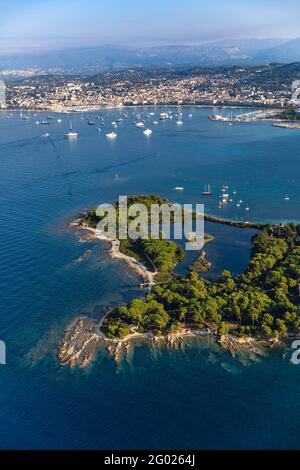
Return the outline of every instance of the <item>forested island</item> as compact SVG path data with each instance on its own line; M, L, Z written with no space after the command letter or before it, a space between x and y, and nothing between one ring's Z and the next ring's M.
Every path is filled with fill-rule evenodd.
M194 269L184 277L172 275L174 267L184 256L184 251L174 241L160 240L131 241L123 246L126 251L142 260L145 256L158 272L162 275L152 287L144 299L134 299L129 304L120 306L110 311L99 327L99 333L108 340L121 341L137 335L150 334L154 337L169 336L183 329L191 331L208 331L217 335L224 336L228 334L238 337L253 337L263 339L283 339L289 333L296 333L300 331L300 225L292 224L270 225L253 224L260 231L252 238L251 257L244 273L235 277L228 271L224 271L220 277L214 281L203 279ZM97 217L94 211L90 211L82 220L83 225L96 226ZM158 196L137 196L132 199L147 202L153 201L157 202L162 201ZM249 227L248 222L237 222L238 227ZM215 218L215 222L235 224L234 221L219 221Z
M199 278L198 274L193 272L182 278L177 278L167 283L154 286L145 300L135 299L127 305L114 309L103 322L101 329L106 336L124 338L133 329L143 332L151 330L157 334L166 334L183 326L199 330L210 327L223 336L230 328L230 332L240 335L271 337L284 337L289 332L298 332L300 328L300 298L299 294L300 272L300 247L295 245L300 232L300 227L290 224L279 227L267 226L254 238L251 259L244 274L233 278L229 271L225 271L217 281L209 281Z

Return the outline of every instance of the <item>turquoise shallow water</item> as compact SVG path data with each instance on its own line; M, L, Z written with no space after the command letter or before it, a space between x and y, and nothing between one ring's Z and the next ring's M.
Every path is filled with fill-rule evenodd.
M133 124L133 110L129 110L130 118L118 127L118 139L109 143L104 136L119 113L111 109L103 112L105 126L100 134L77 115L73 117L73 125L80 135L77 142L68 142L63 136L68 127L68 117L62 115L62 124L52 120L49 126L36 125L35 121L46 117L42 114L25 121L16 113L7 119L7 113L0 113L0 296L0 337L7 344L7 366L0 366L0 448L7 448L261 448L299 448L299 423L300 368L290 364L288 355L277 352L257 363L243 365L206 340L183 351L151 351L144 344L137 348L131 361L118 367L109 359L100 354L88 371L70 370L59 366L55 356L57 344L67 322L79 313L101 316L103 307L118 304L143 293L137 289L139 279L121 263L107 259L104 244L95 242L81 243L77 234L66 225L82 209L115 200L119 194L157 193L183 203L206 203L206 210L219 216L264 221L299 220L300 184L300 133L273 127L265 122L230 127L208 121L207 109L184 109L184 126L177 127L175 121L160 122L148 139ZM217 238L206 246L207 256L215 262L211 275L215 276L227 266L235 273L243 271L249 256L249 242L253 232L208 223L207 230ZM218 195L224 181L251 207L249 213L233 204L226 208L218 209ZM200 194L205 183L212 184L214 195L206 201ZM173 193L173 186L185 186L184 193ZM290 195L290 202L282 200L285 193ZM40 136L46 132L50 132L50 140ZM177 268L184 273L185 264ZM145 118L147 110L140 110Z

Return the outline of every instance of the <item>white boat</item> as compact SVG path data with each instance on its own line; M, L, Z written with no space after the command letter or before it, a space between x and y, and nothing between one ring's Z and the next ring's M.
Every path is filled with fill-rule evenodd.
M246 212L247 211L251 210L250 209L248 205L245 207Z
M144 135L149 136L152 134L152 130L148 128L144 130L143 133Z
M118 135L114 132L109 132L111 133L107 133L106 136L107 138L111 139L115 139L117 136Z
M49 133L46 133L40 136L43 138L48 138L49 137Z
M284 197L285 202L286 201L289 201L290 199L289 195L286 194Z
M163 113L160 113L160 120L165 120L169 118L169 114L165 112L161 112Z
M177 120L176 123L178 125L183 125L183 121L181 120Z
M70 119L70 127L69 132L65 134L65 138L73 139L78 137L78 133L74 131L73 130L72 126L72 122Z
M139 128L143 128L144 127L144 123L140 121L136 123L136 127Z
M183 191L184 189L184 187L177 186L172 189L175 191Z
M57 119L57 122L60 123L63 121L61 119Z
M206 184L202 193L203 196L211 196L212 194L211 188L209 184L207 186Z
M152 124L154 125L158 125L158 121L153 121Z

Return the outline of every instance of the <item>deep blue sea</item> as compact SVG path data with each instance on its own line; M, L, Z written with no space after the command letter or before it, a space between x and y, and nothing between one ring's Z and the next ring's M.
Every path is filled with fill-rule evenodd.
M300 367L290 364L290 352L277 351L257 362L243 362L230 356L211 340L193 341L183 350L151 350L144 344L137 344L132 357L118 366L103 354L99 354L87 371L59 366L56 356L59 341L68 322L79 314L100 316L105 306L121 304L144 293L138 288L140 279L121 262L109 259L106 254L106 245L100 242L80 242L80 235L67 225L83 209L114 201L120 195L156 193L182 203L205 203L206 212L223 217L275 222L300 220L300 131L275 128L268 122L229 125L208 121L211 110L183 108L183 126L175 124L177 109L173 108L174 120L160 121L156 127L151 122L158 117L159 109L141 108L127 110L129 117L117 126L117 139L108 142L104 134L112 130L111 124L123 111L111 110L88 114L97 124L89 127L85 115L72 115L73 128L80 133L78 140L71 142L63 137L69 126L69 115L54 115L49 125L35 124L50 113L29 114L26 121L17 113L0 112L0 336L7 346L7 365L0 365L0 449L168 449L172 448L189 449L299 448L300 422ZM249 258L252 230L243 230L209 223L205 229L216 238L205 246L207 257L214 262L209 277L216 277L226 267L236 274L243 271ZM219 194L225 181L231 193L235 188L237 194L228 206L219 208ZM154 131L148 138L132 124L138 111ZM213 196L204 200L201 193L206 183L212 186ZM174 186L184 186L183 193L173 192ZM176 269L184 275L186 267L184 263ZM237 200L244 200L240 207L235 206ZM100 125L100 113L104 120L104 126ZM291 197L289 201L284 200L285 193ZM40 136L48 131L49 138ZM251 211L244 211L247 203Z

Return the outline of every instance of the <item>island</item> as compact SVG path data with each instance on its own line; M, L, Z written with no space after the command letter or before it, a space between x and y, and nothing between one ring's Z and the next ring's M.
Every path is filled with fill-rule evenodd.
M290 334L294 335L300 331L300 225L289 223L275 225L228 221L208 216L208 220L220 223L236 224L239 228L254 227L259 230L252 240L251 257L244 273L235 277L226 269L217 280L207 280L201 277L195 268L184 277L174 275L174 266L183 259L184 252L174 241L160 240L139 240L118 244L124 255L137 260L148 265L156 274L144 298L135 299L128 303L110 310L100 322L81 317L68 326L59 351L60 361L64 364L85 366L89 363L100 343L106 345L109 352L118 357L121 351L135 338L146 338L155 342L164 340L172 344L180 338L190 335L199 336L206 334L213 335L226 347L235 350L242 345L255 349L257 340L272 343L282 341ZM79 222L80 226L96 231L97 217L95 211L89 211ZM162 202L160 196L133 196L130 202L142 201L147 204L151 201Z

